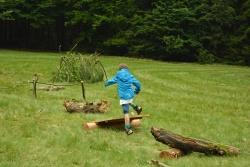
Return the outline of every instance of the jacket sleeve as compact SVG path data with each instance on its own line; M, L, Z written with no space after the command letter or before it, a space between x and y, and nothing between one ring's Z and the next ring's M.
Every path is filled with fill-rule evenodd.
M110 79L105 82L105 86L109 86L117 83L117 76L114 76L114 77Z
M132 74L132 83L135 87L135 94L138 94L141 90L141 84Z

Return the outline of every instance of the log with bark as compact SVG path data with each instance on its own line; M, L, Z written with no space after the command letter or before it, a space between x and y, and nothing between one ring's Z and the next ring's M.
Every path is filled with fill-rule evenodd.
M102 100L99 102L86 103L77 101L75 100L66 100L64 103L64 105L67 111L71 113L75 112L92 113L103 113L107 112L108 109L110 105L108 102L109 101Z
M160 129L152 127L151 130L152 135L154 136L156 140L169 146L173 148L175 148L179 149L185 153L183 154L186 154L192 152L197 152L214 155L238 155L240 151L239 150L238 148L231 146L224 145L209 141L187 137L182 136L169 131L164 129Z
M123 128L124 124L124 117L120 117L122 118L115 118L107 119L99 121L87 122L83 124L83 127L86 129L91 129L99 127L110 127ZM141 122L141 119L143 119L143 117L147 117L150 115L138 115L136 116L130 116L130 123L132 127L139 127Z

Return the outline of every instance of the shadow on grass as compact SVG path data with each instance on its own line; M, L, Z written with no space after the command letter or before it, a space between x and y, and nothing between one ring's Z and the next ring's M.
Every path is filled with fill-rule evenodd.
M124 132L125 133L124 125L116 125L114 126L100 126L99 128L104 130L107 131L120 132ZM132 128L133 132L136 133L140 133L141 131L141 127L135 127L137 128Z

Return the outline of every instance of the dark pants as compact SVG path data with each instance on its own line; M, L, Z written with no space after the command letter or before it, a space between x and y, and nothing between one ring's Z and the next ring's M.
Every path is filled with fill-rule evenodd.
M129 112L129 104L122 104L123 113L126 114L130 113Z

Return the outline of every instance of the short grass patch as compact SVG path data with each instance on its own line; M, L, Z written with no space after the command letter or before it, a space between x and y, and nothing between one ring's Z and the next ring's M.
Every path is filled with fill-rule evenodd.
M82 166L86 167L101 166L118 166L122 167L135 166L149 166L146 161L158 158L159 151L168 147L156 141L150 133L151 126L164 128L191 137L207 139L240 148L241 154L235 157L224 157L208 156L198 153L194 153L176 160L161 160L172 167L196 167L200 166L207 167L213 166L238 167L250 167L249 157L250 150L250 69L245 67L222 65L206 65L179 63L169 63L147 60L118 57L104 57L100 58L110 78L116 72L118 64L122 62L127 64L136 77L142 82L142 91L134 101L143 106L144 113L152 116L144 119L140 128L136 129L134 135L128 136L122 131L114 129L97 129L86 131L82 129L83 122L122 116L116 93L116 86L105 88L103 82L85 85L87 100L92 101L103 99L111 101L111 110L104 114L68 114L63 107L63 101L67 99L81 99L81 84L69 87L64 90L56 92L47 92L39 91L37 100L33 98L31 90L32 86L26 82L32 79L34 72L39 75L40 81L49 82L52 77L52 73L58 64L59 57L58 53L46 53L0 50L0 155L0 167L25 166L51 166L55 167L68 166Z

